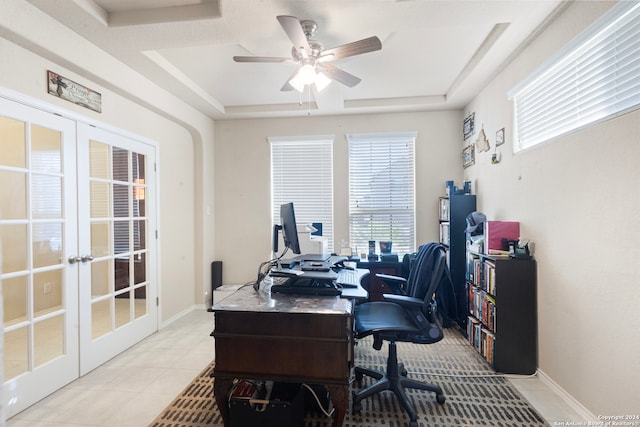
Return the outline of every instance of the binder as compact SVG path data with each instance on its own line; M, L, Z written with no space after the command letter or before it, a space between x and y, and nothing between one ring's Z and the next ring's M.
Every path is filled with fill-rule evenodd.
M486 221L484 225L484 254L490 254L490 250L503 250L502 241L503 239L512 240L519 240L520 234L520 223L515 221Z

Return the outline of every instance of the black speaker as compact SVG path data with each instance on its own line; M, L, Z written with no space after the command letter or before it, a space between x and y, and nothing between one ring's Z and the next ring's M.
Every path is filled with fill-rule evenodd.
M222 286L222 261L213 261L211 264L211 273L212 287L212 291L217 288L221 286Z

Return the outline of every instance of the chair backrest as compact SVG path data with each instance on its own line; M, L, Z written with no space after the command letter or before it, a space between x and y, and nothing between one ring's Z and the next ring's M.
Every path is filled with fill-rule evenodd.
M428 243L420 246L417 254L412 264L407 283L406 295L414 298L423 299L426 295L430 295L434 293L442 277L446 263L446 253L443 246L437 243Z
M443 337L442 327L436 309L434 295L446 275L447 264L446 261L446 251L443 246L439 244L431 243L426 250L416 278L417 282L414 291L414 297L421 299L423 302L419 310L409 310L408 314L414 318L416 325L420 327L421 331L418 335L410 334L405 338L416 343L428 343L438 341Z

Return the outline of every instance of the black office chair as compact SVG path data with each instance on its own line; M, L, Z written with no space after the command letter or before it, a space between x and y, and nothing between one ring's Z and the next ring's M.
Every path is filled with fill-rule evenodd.
M407 278L379 273L375 275L387 285L392 294L410 296L421 299L424 299L425 286L421 285L420 281L423 277L425 273L424 269L431 270L433 261L432 257L438 256L437 252L441 250L442 246L437 243L429 243L421 245L416 253L405 255L403 262L408 269Z
M421 247L412 269L417 269L414 286L407 289L413 296L385 294L385 301L364 303L356 307L355 318L355 334L357 338L373 335L374 339L373 347L377 350L381 349L383 341L389 341L389 346L386 373L361 367L355 367L356 380L360 381L364 375L374 378L378 381L364 389L353 393L353 413L361 410L361 400L385 390L392 391L410 417L409 427L418 427L416 411L404 388L420 389L434 392L438 403L443 404L446 399L441 388L437 385L420 382L409 378L403 364L398 363L396 342L409 342L421 344L431 344L443 339L443 332L438 316L434 299L434 293L445 275L446 263L446 252L440 244L429 244L428 248Z

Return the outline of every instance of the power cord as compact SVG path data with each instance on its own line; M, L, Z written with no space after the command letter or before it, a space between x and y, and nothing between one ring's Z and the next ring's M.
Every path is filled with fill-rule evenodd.
M268 275L272 267L275 267L279 265L280 261L287 252L289 248L285 248L285 250L278 256L274 256L270 260L263 262L259 265L256 281L254 283L250 282L247 284L252 284L255 290L258 291L260 284L264 278Z
M494 373L476 374L468 375L446 374L430 373L409 371L408 374L417 375L424 375L440 377L459 378L492 378L499 377L497 378L517 379L536 378L538 375L537 369L533 374L525 375Z
M332 416L335 410L335 408L331 408L329 411L323 407L315 391L313 388L306 384L302 384L312 395L314 398L318 406L325 416L329 417L333 417ZM330 407L331 406L331 402L329 402Z

